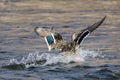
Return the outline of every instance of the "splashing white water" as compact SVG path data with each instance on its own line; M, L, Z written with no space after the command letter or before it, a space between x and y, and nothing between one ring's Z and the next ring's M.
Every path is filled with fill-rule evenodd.
M100 57L101 55L102 54L98 51L92 51L84 49L80 48L82 49L80 49L75 53L74 54L69 52L70 53L66 52L57 54L58 53L54 54L56 53L42 53L42 54L38 52L30 53L29 54L26 58L24 57L19 61L16 59L11 59L9 65L14 64L23 64L27 67L26 68L33 66L34 66L34 67L39 65L40 66L44 66L53 64L62 63L78 62L84 61L88 59L93 58ZM37 62L43 62L41 61L46 61L42 64L38 64Z

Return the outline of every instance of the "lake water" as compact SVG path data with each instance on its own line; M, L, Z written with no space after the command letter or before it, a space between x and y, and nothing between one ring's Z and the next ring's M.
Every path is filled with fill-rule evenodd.
M120 1L118 0L61 0L0 0L0 80L120 80ZM107 17L103 24L95 31L87 37L81 45L80 49L78 50L77 54L73 55L63 56L58 53L54 51L49 53L48 50L44 40L43 40L38 36L34 33L34 29L36 26L41 27L47 27L54 26L56 30L62 35L65 40L70 41L71 39L71 34L74 32L78 32L82 29L86 28L91 25L97 21L101 20L106 14ZM43 63L39 61L44 60Z

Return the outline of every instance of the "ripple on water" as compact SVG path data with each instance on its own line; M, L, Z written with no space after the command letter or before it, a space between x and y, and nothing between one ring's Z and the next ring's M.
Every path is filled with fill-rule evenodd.
M111 70L107 68L101 68L99 69L98 69L92 72L85 75L86 78L101 79L104 80L118 80L119 79L119 75L114 72ZM109 67L111 67L110 65Z

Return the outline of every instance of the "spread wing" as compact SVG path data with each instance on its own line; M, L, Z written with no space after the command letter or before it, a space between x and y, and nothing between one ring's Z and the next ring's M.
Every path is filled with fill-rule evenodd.
M34 32L38 35L42 37L44 37L54 32L53 29L53 27L49 28L44 27L40 28L42 27L35 27L34 30Z
M99 21L95 23L87 28L82 30L78 33L73 33L72 38L73 42L74 40L79 46L81 42L92 32L101 25L104 21L106 17L106 16Z
M36 27L34 30L36 34L40 36L45 39L45 41L47 44L47 46L49 50L50 51L55 48L56 48L57 44L58 43L63 40L62 36L58 33L54 31L53 32L53 27L49 28L51 29L45 28ZM53 45L54 45L54 46L53 47Z

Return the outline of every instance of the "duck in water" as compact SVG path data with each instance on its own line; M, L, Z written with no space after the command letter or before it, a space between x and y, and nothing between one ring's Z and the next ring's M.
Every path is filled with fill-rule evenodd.
M99 21L90 26L85 29L84 29L79 32L74 32L72 35L72 41L68 42L67 42L64 40L63 39L61 35L53 29L55 28L53 27L49 28L51 29L37 27L34 29L35 33L43 38L45 39L43 40L45 40L48 47L49 52L50 51L54 49L56 49L60 51L61 52L71 52L75 53L79 48L81 43L89 34L95 30L97 29L95 28L98 28L104 21L106 17L106 16Z

